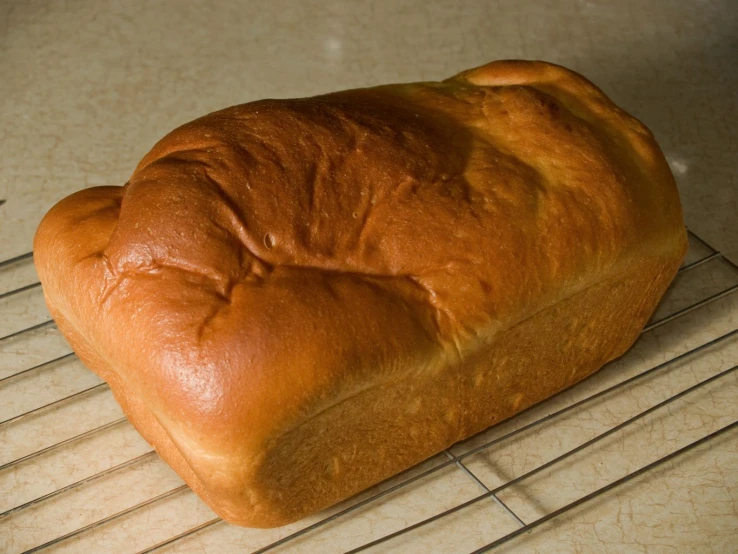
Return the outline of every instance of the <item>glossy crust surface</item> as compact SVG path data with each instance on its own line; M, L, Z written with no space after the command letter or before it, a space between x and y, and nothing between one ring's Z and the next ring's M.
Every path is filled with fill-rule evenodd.
M35 239L35 260L50 311L82 360L108 382L131 422L196 492L225 520L248 526L279 526L338 502L567 387L623 353L637 337L678 268L687 244L678 193L667 163L649 131L578 74L543 62L499 61L460 74L445 81L382 86L293 100L265 100L218 111L178 128L152 148L125 186L85 189L59 202L42 221Z

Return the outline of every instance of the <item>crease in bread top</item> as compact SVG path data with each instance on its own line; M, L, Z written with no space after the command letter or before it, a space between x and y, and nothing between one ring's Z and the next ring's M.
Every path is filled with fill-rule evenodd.
M37 234L39 270L47 297L156 416L197 474L197 456L218 459L222 474L258 465L263 445L349 397L411 373L436 372L493 342L496 333L597 282L627 270L636 251L653 257L679 248L684 234L679 204L671 175L650 133L583 78L555 65L500 61L441 82L383 86L292 100L265 100L226 109L190 122L166 136L145 156L124 188L89 189L60 202L47 216Z

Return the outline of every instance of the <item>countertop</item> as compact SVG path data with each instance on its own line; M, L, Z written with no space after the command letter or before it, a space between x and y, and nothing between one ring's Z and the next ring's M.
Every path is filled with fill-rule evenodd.
M254 550L428 470L423 476L274 549L281 552L327 552L353 549L461 504L551 460L680 392L738 363L738 341L733 336L702 346L738 329L738 267L738 188L735 177L738 166L738 10L733 0L667 1L350 1L260 2L171 0L119 2L3 0L0 11L0 261L29 252L37 222L56 201L82 187L123 183L154 142L174 127L215 109L262 98L298 97L382 83L439 79L498 58L544 59L580 71L653 131L675 174L692 236L688 263L702 262L680 275L653 321L660 323L643 335L631 352L579 386L326 513L280 530L245 530L217 522L159 549L168 552L241 552ZM213 515L150 450L121 416L104 385L71 355L18 378L17 373L68 353L68 347L51 326L0 343L0 513L68 486L69 490L0 517L0 551L20 552L86 526L86 531L49 546L48 551L138 552L212 520ZM732 429L541 524L499 547L503 552L738 552L738 432ZM736 373L727 373L695 391L531 477L501 490L498 499L528 524L738 419ZM489 496L374 547L377 552L470 552L517 528L519 523ZM3 298L2 294L36 281L28 258L0 268L0 338L49 318L36 288ZM661 363L665 369L479 451L473 449ZM107 432L22 462L14 461L95 427L85 419L110 426ZM151 498L158 500L106 523L106 519ZM76 392L79 400L44 406ZM74 484L109 469L90 484ZM16 416L43 407L27 417Z

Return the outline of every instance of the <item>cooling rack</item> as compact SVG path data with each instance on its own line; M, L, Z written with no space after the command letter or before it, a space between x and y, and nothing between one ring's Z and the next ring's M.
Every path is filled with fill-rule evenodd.
M624 356L581 383L363 493L313 517L279 529L242 529L225 523L212 513L158 457L125 419L104 382L84 368L58 332L45 307L29 253L0 262L0 551L7 552L310 552L479 552L505 550L534 533L547 533L546 524L589 506L611 491L643 479L692 450L709 448L722 438L738 438L738 380L735 372L738 359L738 267L691 232L689 253L675 281L634 347Z

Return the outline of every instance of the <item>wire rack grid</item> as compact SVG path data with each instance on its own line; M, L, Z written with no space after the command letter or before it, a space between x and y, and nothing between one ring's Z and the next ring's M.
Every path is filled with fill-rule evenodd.
M261 552L481 552L514 548L534 533L547 534L546 524L586 508L612 490L654 475L658 467L722 440L738 438L737 378L738 332L734 319L738 309L738 267L690 232L690 251L670 290L631 351L581 383L395 477L318 515L285 527L266 530L243 529L226 524L211 512L144 442L123 416L106 383L82 366L59 333L46 311L30 253L0 262L0 548L4 552Z

